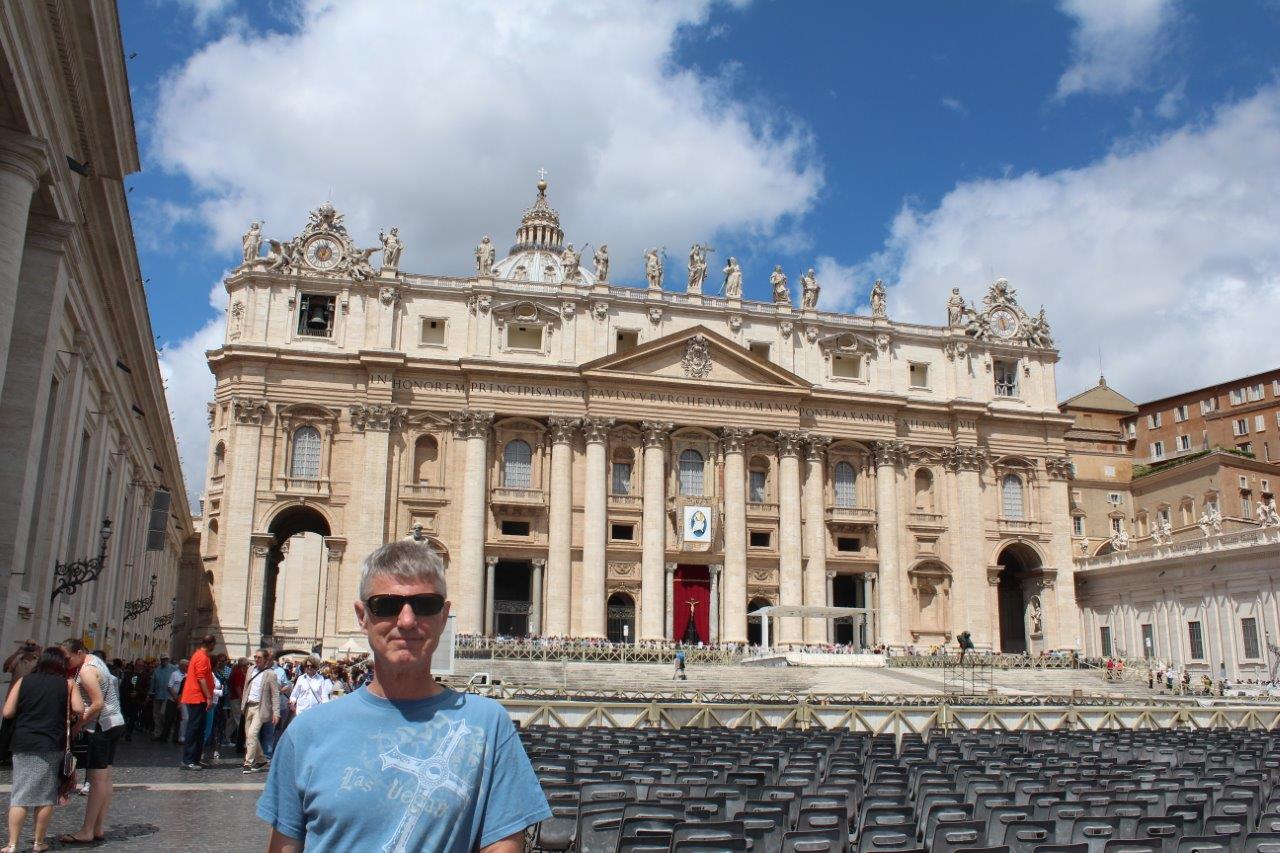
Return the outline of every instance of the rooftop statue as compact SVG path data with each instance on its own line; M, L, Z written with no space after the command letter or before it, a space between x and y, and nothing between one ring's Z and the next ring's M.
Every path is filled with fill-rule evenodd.
M602 282L607 281L609 262L607 244L603 244L594 252L595 272L596 281Z
M874 285L871 292L870 299L873 318L887 318L886 294L886 290L881 280L877 280Z
M572 244L567 244L561 254L561 261L563 269L563 280L566 282L572 282L580 279L579 269L581 256L579 252L575 251Z
M781 265L776 265L769 278L773 295L773 300L775 304L791 304L791 294L789 288L788 278L781 268Z
M477 273L481 276L488 276L492 275L493 267L496 257L496 250L491 241L489 236L485 235L475 251Z
M820 291L820 287L816 279L814 269L810 268L801 278L800 282L802 289L802 309L816 309Z
M663 263L658 249L654 248L646 251L644 255L645 261L645 272L648 283L649 290L661 290L663 282Z
M382 267L386 269L398 269L399 261L403 248L403 243L398 236L398 227L392 227L388 235L380 231L379 238L383 246L383 258Z
M706 255L710 248L695 243L691 248L689 257L688 268L689 274L687 292L692 293L701 293L708 269Z
M262 241L261 232L261 222L253 221L242 239L243 263L249 265L256 263L259 259L260 246Z
M947 302L948 327L960 327L966 324L967 305L964 299L961 295L958 287L953 287Z
M742 292L742 271L735 257L729 257L726 266L723 270L725 278L723 287L725 296L729 298L741 298Z

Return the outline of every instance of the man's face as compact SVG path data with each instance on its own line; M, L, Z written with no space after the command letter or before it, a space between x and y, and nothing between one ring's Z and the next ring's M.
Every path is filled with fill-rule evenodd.
M367 611L365 602L358 600L355 604L356 615L367 637L377 665L402 666L420 665L429 670L431 656L437 647L450 610L450 602L445 601L440 612L432 616L417 617L407 601L396 616L378 617ZM406 582L387 575L373 577L368 594L370 598L376 595L397 595L408 596L439 593L436 586L428 581Z
M69 669L78 669L84 662L86 656L86 652L73 652L63 647L67 654L67 664Z
M266 669L269 665L269 658L261 653L256 653L253 658L255 667L259 669Z

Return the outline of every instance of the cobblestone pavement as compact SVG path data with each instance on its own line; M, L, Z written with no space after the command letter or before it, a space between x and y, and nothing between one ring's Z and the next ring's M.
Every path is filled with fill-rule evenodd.
M265 781L265 774L246 776L240 772L241 757L233 752L216 761L205 755L212 768L197 772L180 769L180 746L153 743L145 736L136 736L131 743L120 742L114 772L115 792L108 816L105 842L91 846L53 844L53 849L70 849L180 853L235 853L265 850L269 830L255 815L256 802ZM86 799L76 795L66 807L56 809L48 837L51 842L60 834L79 830ZM10 770L0 770L0 790L6 809L10 785ZM31 850L31 821L28 817L19 850Z

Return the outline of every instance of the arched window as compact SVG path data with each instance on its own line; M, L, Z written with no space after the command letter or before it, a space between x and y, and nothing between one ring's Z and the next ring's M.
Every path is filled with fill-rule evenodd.
M841 461L836 464L834 471L835 506L840 507L856 507L856 473L854 467L849 462Z
M752 458L750 465L748 499L751 503L764 503L767 499L767 485L769 469L769 461L763 457L757 456Z
M318 479L320 475L320 460L321 438L319 431L313 426L301 426L295 432L293 438L291 460L290 476L294 478L309 479Z
M218 442L214 450L213 471L213 476L223 476L225 467L225 444L222 442Z
M1002 504L1002 515L1008 519L1021 520L1024 516L1024 508L1023 485L1021 478L1014 474L1007 474L1003 477L1001 486Z
M679 479L680 495L685 496L700 496L704 494L704 462L702 454L692 449L685 449L679 457Z
M429 435L422 435L416 440L414 448L413 471L413 479L416 484L429 484L435 472L435 466L438 456L438 444L435 438Z
M219 541L219 536L218 523L217 519L211 519L208 524L205 530L204 536L206 547L206 553L209 557L218 555Z
M532 487L532 450L528 443L519 438L508 443L504 449L503 456L503 487L528 489Z
M922 468L917 470L914 480L915 490L915 509L921 512L930 513L934 512L933 495L933 476L929 470Z

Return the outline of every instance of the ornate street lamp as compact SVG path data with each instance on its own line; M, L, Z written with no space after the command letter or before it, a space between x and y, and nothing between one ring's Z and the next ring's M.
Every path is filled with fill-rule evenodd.
M154 599L154 595L157 582L157 577L154 573L150 578L151 582L150 593L145 597L133 600L126 601L124 605L124 614L123 621L129 621L134 619L151 609Z
M50 603L54 602L59 594L74 595L80 586L97 580L104 567L107 550L107 544L112 532L110 519L104 519L100 534L100 550L98 556L66 563L59 562L55 566L55 586L51 594Z
M155 617L153 623L153 632L157 631L173 622L176 612L176 606L177 600L176 597L172 599L172 604L170 612L164 615Z

